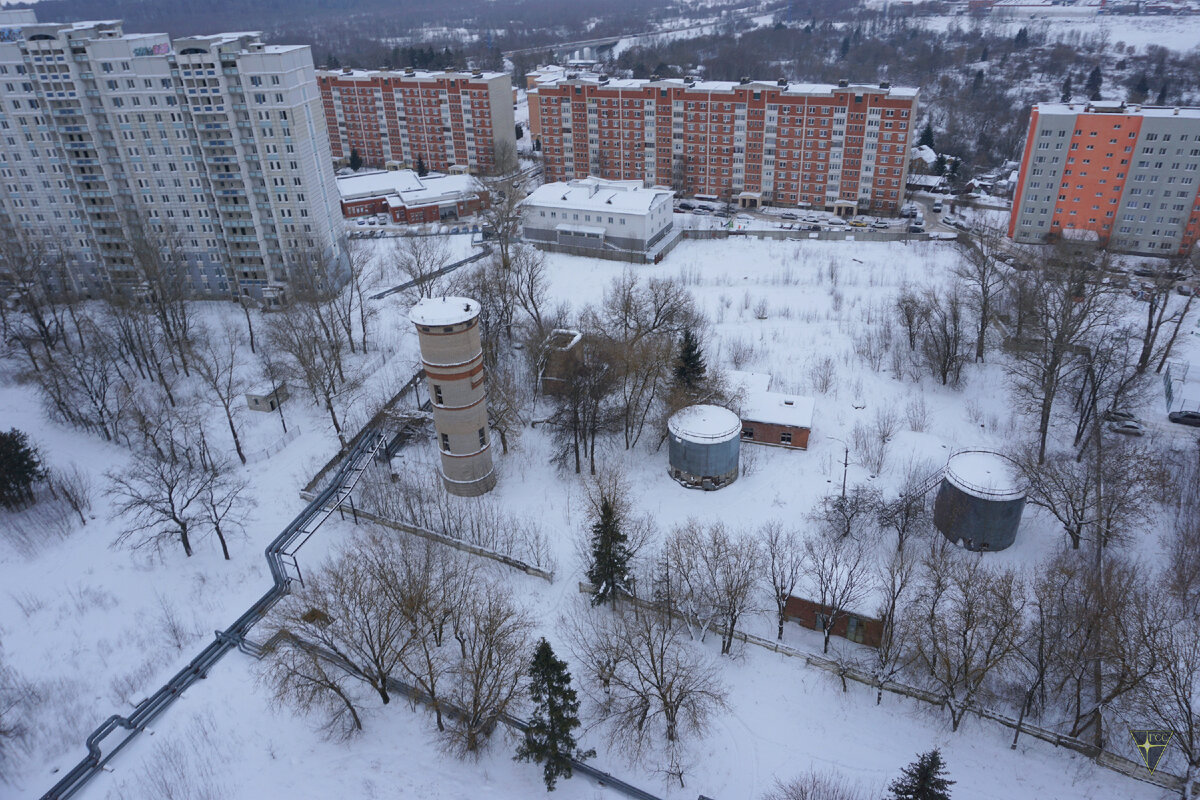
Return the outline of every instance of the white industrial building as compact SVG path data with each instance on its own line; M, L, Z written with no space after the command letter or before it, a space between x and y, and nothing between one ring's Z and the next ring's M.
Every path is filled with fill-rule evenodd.
M174 39L162 33L125 33L119 21L38 23L32 11L0 11L0 123L7 134L0 139L0 235L47 242L63 252L68 276L78 289L88 293L138 284L141 263L153 252L163 253L171 263L184 262L183 274L197 293L217 297L252 296L276 302L286 290L290 263L318 258L340 269L346 262L340 207L310 47L265 45L256 33L215 34Z
M569 181L545 184L534 190L524 201L525 212L523 234L526 241L553 249L620 258L630 254L648 254L673 240L673 191L665 187L646 187L638 180L610 180L588 177Z

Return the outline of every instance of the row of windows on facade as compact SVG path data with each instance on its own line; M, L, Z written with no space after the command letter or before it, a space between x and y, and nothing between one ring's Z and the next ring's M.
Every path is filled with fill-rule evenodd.
M793 443L793 433L786 431L779 434L779 443L789 445ZM745 440L756 440L755 430L752 428L743 428L741 436Z

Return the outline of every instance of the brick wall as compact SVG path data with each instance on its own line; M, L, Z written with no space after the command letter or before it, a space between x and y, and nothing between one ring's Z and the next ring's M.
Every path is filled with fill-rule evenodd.
M743 442L775 445L795 449L807 449L810 429L793 426L743 420L742 424L743 430L742 438ZM785 444L780 440L783 433L791 433L791 444ZM752 435L746 435L752 431Z

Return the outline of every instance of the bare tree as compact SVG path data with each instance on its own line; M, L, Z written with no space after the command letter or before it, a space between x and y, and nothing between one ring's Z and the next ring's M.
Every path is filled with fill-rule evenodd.
M191 536L201 530L204 518L201 498L206 490L210 474L192 457L173 457L146 447L136 451L127 470L108 474L114 501L114 515L124 520L117 542L139 548L150 546L160 548L165 540L177 537L187 557L193 556Z
M908 466L899 490L899 497L893 502L879 504L876 522L880 529L893 531L897 536L897 548L902 551L911 537L926 535L932 528L932 518L926 503L924 490L930 475L935 471L931 465L915 461Z
M828 653L831 635L838 622L854 611L855 607L865 599L870 586L866 550L860 542L850 537L838 537L819 534L804 540L804 572L807 588L819 609L819 623L823 638L823 652Z
M919 352L926 368L943 384L957 387L961 381L962 371L968 357L964 340L966 331L965 306L957 285L940 291L932 289L926 291L922 305L924 310L919 339Z
M967 302L974 313L976 324L975 361L984 361L987 333L996 313L997 297L1003 288L1005 279L1005 268L999 260L1005 246L1006 240L1002 232L996 229L981 229L972 236L961 237L960 258L953 271L961 281Z
M527 613L519 607L509 592L497 582L474 587L465 604L456 611L453 635L459 646L461 657L452 669L446 697L463 713L453 718L447 732L453 748L461 754L477 754L494 729L496 724L514 702L525 667L523 657L529 646L532 623Z
M933 686L940 692L951 715L952 730L957 730L965 715L988 686L989 679L1002 670L1012 655L1020 629L1023 602L1018 581L1012 573L985 569L977 558L955 558L953 552L943 545L933 550L925 561L923 582L915 599L920 632L913 637L917 660Z
M400 608L389 594L380 590L380 580L374 569L375 563L366 547L359 545L347 548L309 575L302 586L278 605L274 613L274 624L277 632L300 647L319 653L328 665L337 666L351 677L369 686L386 706L390 701L389 679L397 671L412 635Z
M879 642L871 655L870 670L876 689L876 704L881 704L884 687L909 666L912 657L911 638L914 629L908 616L912 590L916 582L916 558L908 551L897 549L875 569L875 593L880 599L877 615L883 625Z
M90 475L76 464L72 464L67 468L51 469L49 481L53 492L65 502L80 519L82 526L87 524L86 514L91 510L93 489Z
M526 410L530 410L532 403L528 381L520 380L515 373L517 366L514 359L506 359L497 362L488 375L487 387L488 397L488 425L500 438L503 453L508 454L510 437L517 438L527 421Z
M225 560L231 560L227 540L227 533L241 530L244 523L248 500L244 494L246 483L241 477L236 475L225 465L215 462L208 467L209 474L198 499L200 504L204 520L217 537Z
M6 776L10 775L9 764L13 762L19 752L23 752L29 741L29 730L21 716L23 701L29 696L29 689L24 685L24 681L4 662L2 650L0 653L0 784L8 782Z
M392 258L399 272L411 282L414 293L419 297L432 297L439 294L439 273L452 261L446 237L432 235L430 236L407 236L394 240Z
M803 574L804 553L799 535L794 528L785 528L781 522L773 520L762 525L759 530L763 558L764 574L777 612L777 639L782 641L786 616L786 602L795 593L795 589Z
M672 600L680 604L699 626L702 640L709 624L718 624L722 633L721 651L722 655L731 653L736 626L741 617L751 606L755 581L760 569L761 557L756 538L740 533L731 533L721 522L703 523L693 519L673 531L667 546L670 567L676 579L677 590Z
M626 603L606 613L590 613L581 605L563 621L564 631L582 674L585 691L592 701L597 718L606 724L611 744L637 757L658 746L667 746L691 735L703 735L712 714L725 707L726 693L714 668L695 647L680 639L677 629L659 613Z
M821 529L823 534L831 537L863 539L872 531L881 503L879 493L875 490L861 485L852 487L847 495L831 495L823 497L810 517Z
M274 701L306 712L319 711L327 717L322 727L326 733L340 739L346 739L361 731L363 726L355 697L348 685L350 676L340 665L329 660L325 654L304 640L284 632L274 639L264 663L262 678L272 689Z
M500 176L485 179L484 184L489 201L480 211L499 255L500 265L505 271L509 270L512 263L512 247L519 240L522 230L525 211L522 203L527 194L527 189L523 181L514 179L510 176Z
M550 329L547 324L548 306L548 289L544 257L541 251L529 245L517 244L511 249L511 270L513 298L517 306L527 314L534 329L533 338L538 341L544 340Z
M1039 273L1031 288L1031 321L1022 340L1013 342L1014 355L1010 374L1019 400L1036 416L1038 436L1037 463L1045 460L1048 433L1054 404L1065 379L1087 363L1080 356L1095 330L1106 322L1112 309L1112 291L1107 286L1091 280L1093 265L1085 258L1061 250Z
M220 339L210 332L196 354L194 366L199 377L217 400L223 409L238 458L244 465L247 460L242 447L235 416L237 401L246 389L239 370L239 338L227 329Z

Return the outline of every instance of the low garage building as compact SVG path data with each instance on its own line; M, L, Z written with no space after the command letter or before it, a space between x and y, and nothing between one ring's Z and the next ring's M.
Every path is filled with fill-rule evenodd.
M422 176L411 170L381 170L347 175L337 179L343 215L349 219L386 213L395 223L406 224L432 223L463 218L478 213L484 203L486 194L478 180L468 175L448 175L433 173Z
M811 429L815 403L814 398L766 391L752 391L745 394L742 401L739 415L742 421L742 442L772 445L796 449L806 449Z

